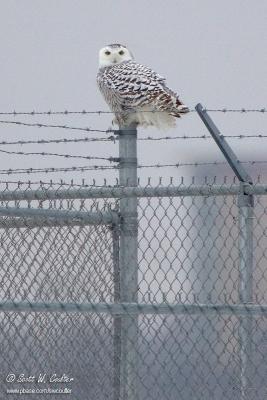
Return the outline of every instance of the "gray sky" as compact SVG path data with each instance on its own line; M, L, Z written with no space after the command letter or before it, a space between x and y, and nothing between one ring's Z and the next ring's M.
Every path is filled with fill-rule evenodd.
M148 65L167 78L167 84L179 94L184 102L192 108L199 102L210 108L266 108L267 75L266 70L267 58L266 43L267 0L233 0L217 1L211 0L141 0L136 1L114 0L97 1L73 0L1 0L0 5L1 69L0 80L1 93L0 100L0 111L63 110L108 110L96 86L95 78L98 68L98 49L108 43L119 42L128 46L138 62ZM169 163L223 160L213 141L138 142L139 164ZM211 115L224 134L267 134L266 123L266 114L215 114ZM6 150L44 151L109 157L117 155L118 144L80 144L73 145L19 146L0 147ZM87 160L68 160L51 157L42 158L38 157L9 156L1 154L0 168L17 168L83 165L90 165ZM83 132L15 127L1 125L1 140L15 139L84 137ZM110 128L112 116L86 116L76 117L16 117L17 121L52 123L58 123L102 129ZM197 135L207 133L202 123L194 112L177 121L177 128L167 132L160 132L151 128L138 130L140 137L148 135ZM267 139L253 139L245 141L234 140L230 142L241 159L266 159ZM94 177L101 183L104 177L111 179L116 173L88 173L62 174L0 177L0 179L20 180L59 179L81 181L83 176L89 184ZM218 174L218 170L209 168L205 170L164 168L160 170L139 170L141 177L153 176L174 177L208 174Z

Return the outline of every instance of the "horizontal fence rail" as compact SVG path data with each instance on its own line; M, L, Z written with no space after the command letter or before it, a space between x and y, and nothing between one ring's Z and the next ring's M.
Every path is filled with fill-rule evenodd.
M0 311L33 312L77 312L98 314L121 315L137 315L141 314L158 315L208 315L212 314L221 315L231 315L240 316L244 315L267 316L267 305L245 304L174 304L159 304L123 303L118 304L110 303L87 303L82 304L74 303L47 303L13 302L0 302Z
M40 220L42 217L47 224L55 222L60 224L60 222L67 224L77 221L78 222L90 225L111 224L115 224L119 222L119 218L118 214L112 211L104 212L98 212L70 211L43 209L24 208L12 207L0 207L0 216L23 217L24 219L28 217L33 218L35 217ZM5 221L7 226L9 221Z
M33 200L44 200L67 199L88 199L93 198L97 199L106 198L117 198L138 197L142 198L157 197L174 197L197 196L209 196L236 195L241 193L240 185L233 184L231 185L216 185L209 184L205 185L180 186L150 187L106 187L96 188L60 189L56 190L48 189L27 190L4 191L0 192L0 201ZM254 186L250 185L245 185L244 190L246 194L264 195L267 194L267 185L259 184Z

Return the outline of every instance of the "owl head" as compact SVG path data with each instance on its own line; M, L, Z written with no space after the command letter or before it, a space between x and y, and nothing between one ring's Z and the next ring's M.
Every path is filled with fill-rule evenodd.
M133 56L129 50L124 46L120 44L110 44L100 49L99 54L99 68L109 66L116 64L118 64L124 61L128 61L133 59Z

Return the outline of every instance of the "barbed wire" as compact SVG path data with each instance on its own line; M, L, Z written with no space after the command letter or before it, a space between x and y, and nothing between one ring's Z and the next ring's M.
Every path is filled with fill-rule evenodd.
M41 180L37 181L25 181L17 180L19 181L7 180L0 180L0 184L1 184L10 185L8 184L16 185L19 187L22 185L28 185L26 186L30 187L33 185L37 185L41 186L45 185L51 187L55 186L57 187L61 186L74 187L96 187L96 185L89 184L85 183L83 178L83 180L82 184L74 183L72 179L70 182L66 182L62 180L59 182L55 182L51 180L49 181L45 181Z
M89 132L107 133L114 132L114 130L108 129L109 130L92 129L88 127L77 127L65 125L50 124L36 123L29 123L18 121L17 121L0 120L0 124L9 124L14 125L31 127L46 128L55 128L69 130L75 130Z
M24 174L45 173L67 172L82 172L94 170L111 170L117 169L120 167L114 166L90 165L92 166L82 166L62 167L58 167L36 168L27 168L5 169L0 169L0 175L5 175Z
M112 136L107 137L93 138L89 137L75 138L65 139L67 138L53 139L43 139L43 138L35 140L26 140L4 141L0 141L0 146L9 145L16 145L39 144L56 144L65 143L96 142L110 142L114 143L120 139L116 136ZM138 137L137 140L142 141L164 141L175 140L208 139L212 139L212 137L204 134L205 135L198 135L192 136L188 135L178 136L168 136L154 137L150 136L142 137ZM267 134L241 134L237 135L220 135L226 139L246 139L255 138L262 139L267 138Z
M61 167L33 168L0 169L0 175L25 174L59 172L85 172L91 170L116 170L121 169L119 165L106 166L102 165L90 165L88 166L83 166ZM213 166L228 165L228 163L224 161L214 161L212 162L190 162L186 163L164 164L155 164L141 165L143 164L137 166L138 169L151 168L158 168L173 167L177 168L186 167L194 167ZM247 161L237 161L241 164L257 165L258 164L267 164L267 160L249 160Z
M103 160L111 162L117 162L118 158L111 157L107 158L107 157L87 156L78 155L64 154L45 152L30 152L14 151L0 150L0 153L17 155L28 156L36 155L41 156L51 156L67 158L79 159L96 160Z
M208 109L204 109L204 111L209 112L214 112L231 113L265 113L267 112L266 108L262 108L248 109L244 108L236 109L229 109L225 108L219 109L212 109L206 108Z
M47 115L45 116L58 115L87 115L94 114L98 115L105 114L113 114L113 112L109 110L87 110L83 110L73 111L69 110L57 111L48 110L50 111L18 111L0 112L0 115L18 116L23 115L32 116ZM266 113L267 111L266 107L249 109L250 108L241 107L243 108L219 108L215 109L209 108L204 109L204 111L211 112L234 113ZM158 110L145 110L141 112L155 113L156 112L165 112ZM196 109L190 109L189 112L196 112ZM134 113L139 111L130 111ZM121 112L125 114L125 111Z
M0 120L0 124L14 125L28 127L48 128L52 128L68 130L82 131L86 132L103 133L113 133L117 131L113 129L102 130L100 129L94 129L87 127L79 127L67 125L54 124L34 123L29 123L20 121L16 121ZM192 136L182 135L184 136L167 137L155 138L149 137L143 138L139 138L139 140L159 140L190 139L207 139L211 137L207 135L196 136ZM223 137L234 138L240 138L238 139L257 137L262 138L267 137L267 135L260 135L222 135ZM10 142L2 141L0 144L4 145L7 144L16 144L41 143L41 139L37 141L22 141ZM104 138L92 138L91 141L108 141ZM55 142L60 143L61 141L68 142L67 140L62 139ZM112 135L108 140L116 140ZM241 112L255 111L257 110L247 110ZM42 140L43 143L49 143L45 140ZM265 108L260 111L265 113ZM215 111L220 111L227 112L222 110L212 110ZM14 115L20 115L23 113L17 113ZM33 113L29 113L29 115L33 115ZM89 141L88 137L85 141ZM83 139L79 139L79 141L83 141ZM52 144L52 140L48 141ZM78 142L78 140L71 140ZM155 112L153 111L147 111L150 112ZM71 111L67 113L72 113ZM106 111L102 113L107 113Z
M192 136L188 135L178 136L170 136L156 137L148 136L143 138L141 137L137 138L137 140L146 141L155 141L172 140L176 140L203 139L214 139L209 135L204 135L198 135ZM248 135L241 134L237 135L222 135L220 136L226 139L230 138L233 139L238 139L259 138L267 138L267 134L250 134Z
M50 144L69 143L90 142L109 142L117 140L118 139L114 136L109 136L111 137L91 138L87 137L79 138L74 138L68 139L64 138L56 139L43 139L43 138L35 140L25 140L5 141L0 141L0 146L7 145L17 145L38 144Z
M177 168L189 166L196 167L207 166L211 166L230 165L225 161L215 161L211 162L190 162L186 163L166 164L160 164L142 165L138 165L137 168L156 168L175 167ZM254 160L242 161L238 160L237 162L241 164L247 164L251 165L262 164L267 164L267 160Z

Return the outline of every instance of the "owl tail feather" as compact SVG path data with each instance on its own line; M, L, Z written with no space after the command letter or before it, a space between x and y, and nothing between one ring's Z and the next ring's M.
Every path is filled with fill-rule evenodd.
M184 105L180 105L180 106L177 107L179 108L173 109L171 110L170 115L175 116L173 117L179 118L184 114L188 113L190 111L188 107Z
M183 105L179 105L177 108L178 112L181 113L188 113L189 111L189 109L186 105L182 104Z
M172 93L171 92L172 96L171 95L168 99L169 106L171 106L169 112L171 115L177 118L180 118L182 114L185 114L189 112L190 111L188 107L180 101L179 97L173 92Z
M181 114L185 114L189 112L189 108L180 101L178 97L176 99L176 106L173 111L172 109L172 114L176 117L181 117L180 113Z

